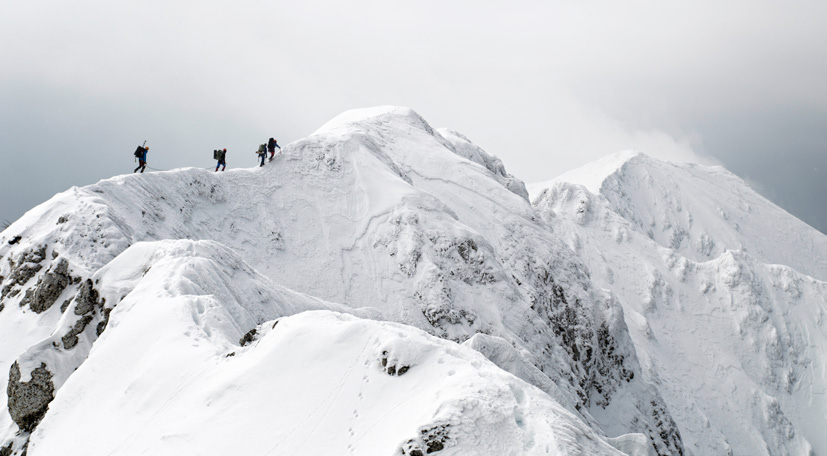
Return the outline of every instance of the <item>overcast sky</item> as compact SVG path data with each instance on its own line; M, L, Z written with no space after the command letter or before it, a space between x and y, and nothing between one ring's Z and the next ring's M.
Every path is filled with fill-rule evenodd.
M273 135L282 145L310 134L329 119L347 109L388 104L410 106L435 126L455 129L503 160L509 171L527 182L543 181L602 156L626 149L637 149L661 159L723 165L749 182L757 191L825 233L827 225L827 2L802 0L654 1L378 1L219 1L3 0L0 6L0 220L13 221L30 208L73 185L84 185L134 169L132 151L145 139L151 147L148 165L160 169L187 166L212 167L212 149L228 147L228 167L255 166L254 148Z

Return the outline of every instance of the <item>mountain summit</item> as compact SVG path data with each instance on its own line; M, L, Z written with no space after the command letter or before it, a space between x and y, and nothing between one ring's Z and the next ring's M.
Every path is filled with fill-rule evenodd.
M0 363L7 407L0 414L0 454L296 454L701 454L821 451L827 447L816 430L825 420L807 412L807 392L825 388L822 360L816 356L824 346L824 238L757 195L724 170L666 164L636 153L615 157L599 173L581 172L601 181L592 191L574 182L558 181L532 188L535 197L501 163L456 131L434 129L410 108L382 107L345 112L305 138L292 143L267 167L213 173L195 168L117 177L65 192L33 209L0 234ZM778 224L760 237L765 217L778 217ZM683 324L699 336L695 348ZM722 188L698 194L714 182ZM721 210L706 207L714 197ZM719 364L703 364L718 354Z

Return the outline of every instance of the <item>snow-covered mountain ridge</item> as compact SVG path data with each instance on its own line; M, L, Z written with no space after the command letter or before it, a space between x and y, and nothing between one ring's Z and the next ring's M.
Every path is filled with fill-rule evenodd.
M634 154L601 178L600 196L574 184L554 183L530 204L525 186L490 155L453 130L435 130L415 112L405 108L384 107L346 112L304 139L292 143L267 167L214 173L198 169L120 176L60 194L25 215L0 235L0 332L8 408L0 416L0 451L11 454L111 454L221 454L229 452L311 454L699 454L745 453L762 444L766 454L793 454L822 445L810 427L825 423L824 416L803 423L804 389L824 388L823 363L816 357L824 339L823 237L817 238L785 218L778 223L800 237L781 246L800 250L808 241L816 254L785 266L764 264L768 258L784 260L756 235L754 220L735 212L737 227L723 232L714 213L698 212L686 227L686 214L707 201L666 194L693 185L684 175L652 171L640 178L637 161L660 163ZM706 367L686 372L675 353L692 349L669 318L684 317L691 302L714 314L730 298L726 319L703 335L724 342L716 354L738 361L720 366L737 373L721 384L691 378ZM733 384L749 386L726 405L734 413L712 413ZM753 212L780 217L760 200L748 200ZM703 259L695 247L704 234L715 242ZM687 388L719 387L682 401ZM643 199L648 182L666 199ZM660 244L685 231L673 249ZM737 419L740 412L769 418ZM608 229L615 244L601 244ZM747 247L732 252L734 239ZM794 308L785 297L797 292Z
M665 396L688 448L699 454L824 454L827 446L823 431L827 408L825 400L825 315L827 238L759 196L736 177L722 168L660 162L642 154L621 153L545 184L531 186L535 205L555 232L588 264L595 284L612 290L623 304L626 318L647 376Z
M661 245L696 261L704 261L720 257L727 250L743 250L763 263L788 265L800 272L821 280L827 280L827 237L756 193L742 180L722 167L711 167L692 164L678 164L659 161L638 152L628 151L612 155L563 175L550 182L531 185L534 196L557 183L581 184L592 194L604 197L611 210L627 221L631 227Z

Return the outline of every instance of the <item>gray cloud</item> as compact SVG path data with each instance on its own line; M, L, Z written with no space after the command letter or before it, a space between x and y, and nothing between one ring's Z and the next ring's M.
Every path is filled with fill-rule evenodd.
M253 166L255 146L273 134L283 143L305 136L344 109L382 104L412 106L435 125L455 128L503 159L509 170L527 181L545 180L614 151L635 148L662 159L722 163L753 182L770 198L825 232L827 215L816 199L824 193L824 122L827 105L827 60L819 58L827 42L821 18L827 17L827 5L812 1L659 2L422 1L412 4L359 0L350 2L188 1L177 2L33 1L9 0L0 15L0 142L4 165L0 169L0 190L5 196L0 219L13 219L58 191L133 169L131 150L145 138L151 143L150 166L160 169L182 166L212 166L211 149L227 146L229 166Z

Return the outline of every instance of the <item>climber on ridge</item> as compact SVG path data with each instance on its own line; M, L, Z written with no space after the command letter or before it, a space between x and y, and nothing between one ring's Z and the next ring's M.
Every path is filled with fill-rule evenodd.
M226 169L226 153L227 149L225 147L223 150L219 149L220 150L214 150L214 157L218 162L215 171L216 173L223 164L222 172Z
M270 152L270 156L269 161L272 161L274 156L275 150L278 147L281 152L281 147L277 144L277 140L271 137L268 141L267 147L269 152Z
M264 165L267 151L267 147L265 144L261 144L258 149L256 153L258 154L261 161L260 162L260 167Z
M144 145L138 147L133 155L139 160L139 166L132 172L135 173L140 169L142 174L146 167L146 163L147 155L149 147L146 147L144 141Z

